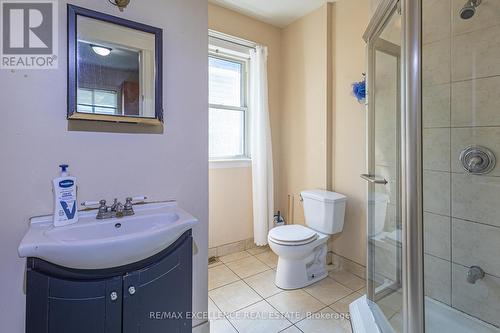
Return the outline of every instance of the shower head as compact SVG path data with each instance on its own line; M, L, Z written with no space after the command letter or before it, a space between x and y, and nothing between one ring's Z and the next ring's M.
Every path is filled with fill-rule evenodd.
M476 11L476 8L480 5L482 0L467 0L467 1L460 11L460 17L465 20L469 19L473 17Z

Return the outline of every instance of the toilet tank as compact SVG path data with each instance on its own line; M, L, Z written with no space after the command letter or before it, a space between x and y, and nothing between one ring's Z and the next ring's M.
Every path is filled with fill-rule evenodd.
M341 232L344 224L345 208L347 198L343 195L335 192L320 190L308 190L301 192L303 203L306 225L319 232L327 234L335 234Z

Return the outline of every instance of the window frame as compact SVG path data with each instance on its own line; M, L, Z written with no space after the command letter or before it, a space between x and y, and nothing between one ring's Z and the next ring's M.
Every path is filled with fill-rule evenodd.
M225 52L222 49L218 48L214 50L209 50L208 59L213 58L238 63L242 66L241 81L240 83L241 87L240 91L241 107L216 104L210 104L210 95L209 100L208 110L210 113L210 109L218 109L244 113L243 140L243 155L225 156L209 156L209 162L247 161L251 160L250 151L250 138L249 103L248 99L249 93L249 66L250 60L248 57L238 56Z
M113 110L116 111L112 114L114 115L118 115L121 113L118 113L119 109L119 103L118 98L119 94L116 90L108 89L96 89L92 88L78 87L77 90L85 90L91 92L92 98L92 104L78 103L78 100L76 104L78 110L78 106L82 106L91 107L92 109L92 114L96 114L95 109L98 108ZM116 99L116 107L111 107L99 105L95 104L95 93L97 92L101 92L112 93L115 95Z

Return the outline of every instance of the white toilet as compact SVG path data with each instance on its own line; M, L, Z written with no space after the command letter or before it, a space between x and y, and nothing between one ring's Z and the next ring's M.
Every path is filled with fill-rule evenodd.
M275 283L280 289L298 289L319 281L327 276L326 265L327 244L328 236L341 232L344 224L345 207L347 198L343 194L321 190L309 190L301 192L303 202L306 226L298 225L287 225L274 228L268 233L268 243L273 252L279 257Z

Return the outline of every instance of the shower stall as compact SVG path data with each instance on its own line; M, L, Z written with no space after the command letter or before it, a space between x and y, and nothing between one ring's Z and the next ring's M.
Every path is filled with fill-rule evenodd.
M500 20L500 0L383 0L377 9L364 35L367 44L368 66L367 84L368 94L368 140L367 173L361 176L367 181L368 201L368 234L367 294L350 305L353 332L464 333L500 332L500 166L495 162L500 155Z

